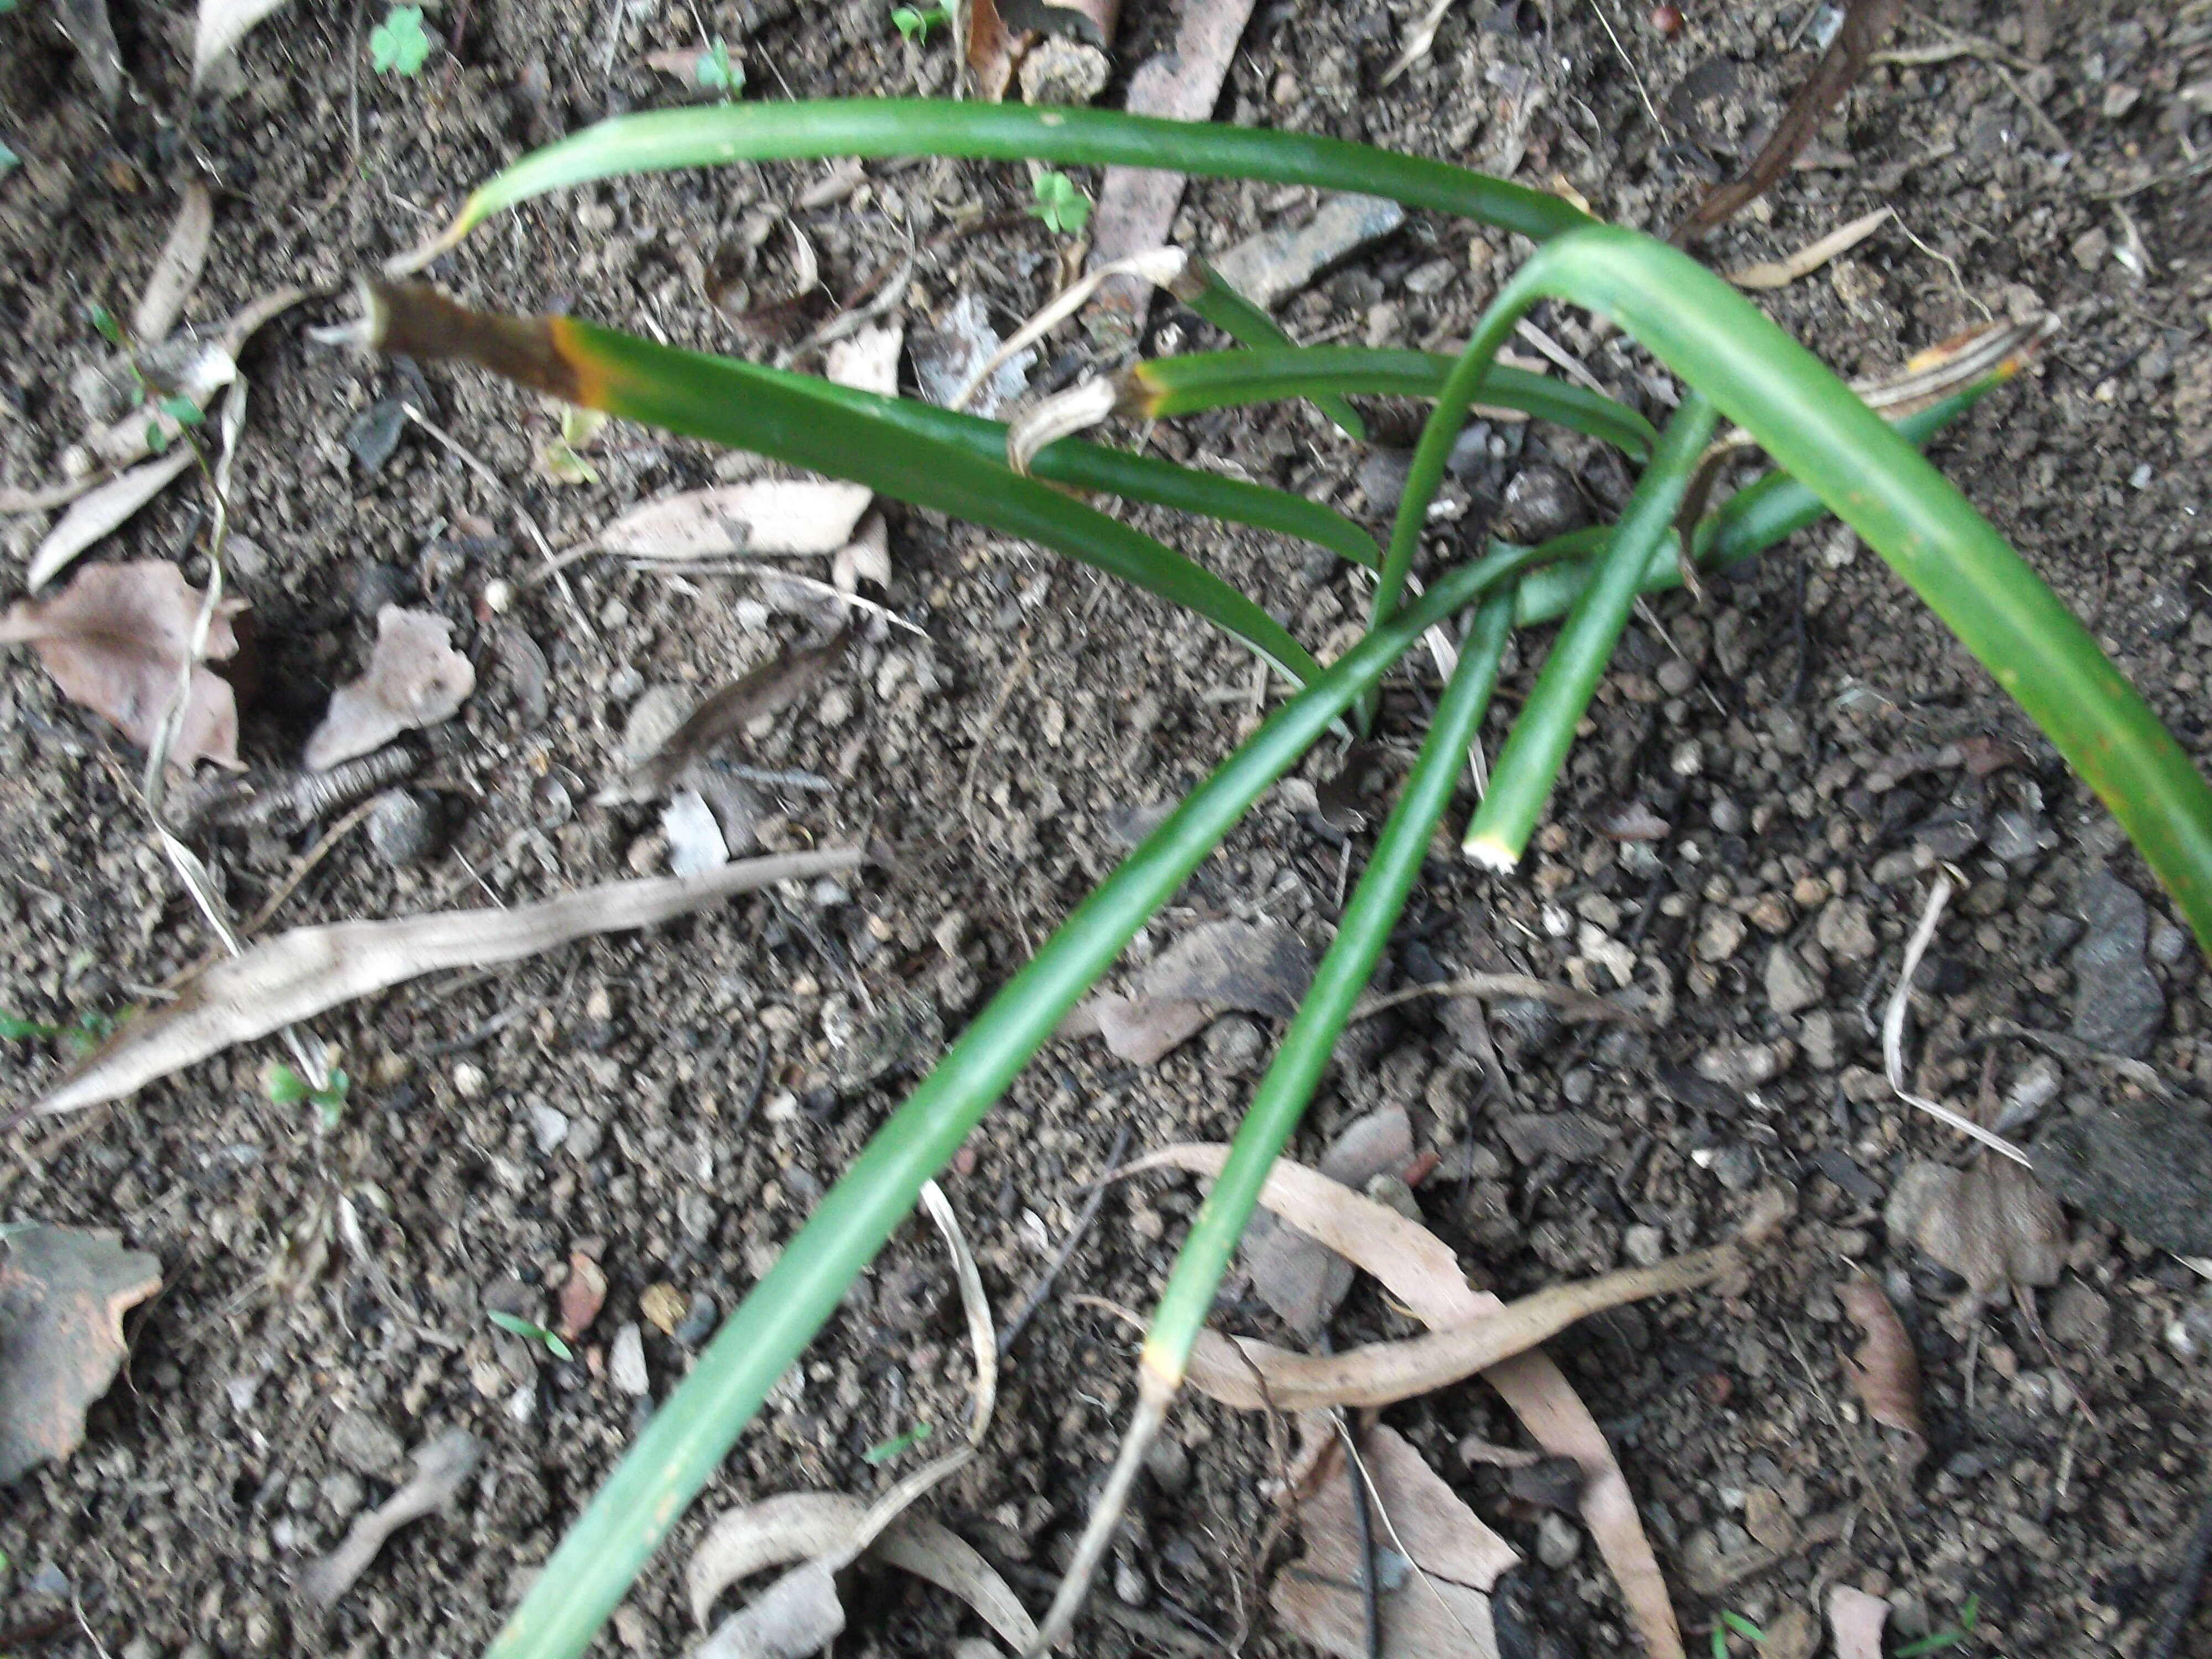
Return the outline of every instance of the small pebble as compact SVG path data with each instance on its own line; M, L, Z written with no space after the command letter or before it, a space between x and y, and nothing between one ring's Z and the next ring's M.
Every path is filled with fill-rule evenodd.
M672 1333L674 1340L688 1347L697 1347L715 1330L719 1318L719 1309L715 1297L702 1290L693 1293L689 1301L684 1316Z
M635 1323L624 1323L617 1332L611 1346L608 1361L608 1373L611 1384L619 1393L640 1398L648 1392L650 1385L643 1349L641 1333Z
M570 1121L568 1115L538 1099L530 1102L528 1111L534 1139L540 1154L549 1156L565 1144L570 1131Z
M1216 1020L1206 1033L1205 1046L1209 1068L1222 1074L1237 1075L1249 1072L1257 1065L1265 1052L1265 1036L1256 1021L1240 1014L1228 1014Z
M1666 1252L1664 1236L1658 1227L1647 1224L1638 1224L1628 1227L1623 1237L1623 1252L1635 1267L1648 1267L1655 1266L1664 1258Z
M1556 1511L1547 1511L1539 1521L1536 1540L1536 1553L1542 1564L1554 1571L1563 1569L1574 1560L1581 1547L1582 1537L1580 1531Z
M374 852L388 864L399 867L419 863L430 855L438 842L435 814L428 804L409 790L393 789L379 794L371 808L367 824L368 837Z

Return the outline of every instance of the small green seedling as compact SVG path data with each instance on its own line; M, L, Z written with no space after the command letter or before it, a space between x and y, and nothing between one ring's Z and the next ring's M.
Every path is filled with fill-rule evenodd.
M1728 1636L1731 1632L1756 1644L1763 1644L1766 1639L1765 1633L1749 1620L1732 1611L1723 1611L1719 1614L1720 1622L1711 1632L1711 1650L1714 1659L1729 1659Z
M574 1359L574 1352L568 1344L550 1329L514 1315L493 1310L489 1316L493 1324L527 1340L541 1344L556 1360L568 1361Z
M1957 1621L1952 1626L1896 1650L1894 1659L1923 1659L1927 1656L1962 1645L1972 1638L1978 1616L1978 1595L1969 1595L1960 1608Z
M180 428L187 428L202 424L205 412L190 398L176 395L161 397L156 401L156 408L176 422ZM159 421L149 421L145 433L149 449L156 455L165 453L170 441L170 435Z
M0 141L0 179L3 179L21 165L21 156L3 141ZM0 10L4 10L4 6L0 6Z
M1092 204L1066 174L1050 169L1038 175L1034 183L1035 203L1029 211L1057 234L1079 235L1086 227Z
M68 1025L59 1025L0 1012L0 1041L55 1040L60 1042L71 1060L80 1059L99 1047L112 1031L115 1023L113 1017L96 1011L82 1012Z
M933 27L948 26L951 21L949 8L942 4L924 8L901 6L894 8L890 14L891 21L908 42L919 44L925 41L929 29Z
M307 1103L315 1106L322 1127L334 1128L341 1119L351 1082L349 1075L343 1068L331 1067L326 1084L319 1089L295 1068L282 1062L271 1062L265 1069L263 1080L265 1095L276 1104L287 1106Z
M371 64L375 72L411 77L419 72L430 52L431 42L423 25L423 12L420 6L394 6L370 36Z
M888 1462L929 1438L933 1431L933 1425L924 1420L905 1432L870 1447L861 1454L865 1462L873 1467Z
M702 53L697 63L696 72L698 85L719 92L725 102L731 100L745 82L743 70L732 63L726 41L718 36Z

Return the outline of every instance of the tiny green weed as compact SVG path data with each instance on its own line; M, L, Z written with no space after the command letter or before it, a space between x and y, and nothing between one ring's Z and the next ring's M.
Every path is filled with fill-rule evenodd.
M60 1043L70 1060L81 1058L100 1046L112 1032L116 1022L112 1016L96 1011L83 1011L65 1025L30 1019L0 1012L0 1041L55 1040Z
M395 6L370 35L371 67L379 74L394 74L410 78L418 73L429 55L431 41L423 26L423 11L419 6Z
M1969 1596L1960 1608L1956 1623L1944 1629L1897 1649L1893 1659L1923 1659L1927 1656L1962 1645L1972 1638L1978 1616L1978 1595Z
M1765 1633L1748 1619L1732 1611L1723 1611L1719 1615L1720 1623L1711 1632L1711 1650L1713 1659L1729 1659L1729 1633L1733 1632L1756 1644L1763 1644L1766 1639Z
M929 1438L933 1431L933 1425L924 1420L905 1432L870 1447L862 1453L863 1461L872 1466L878 1466L888 1462Z
M3 179L10 173L21 165L21 156L3 141L0 141L0 179Z
M264 1070L264 1091L273 1103L288 1106L305 1103L314 1105L323 1128L335 1128L341 1119L351 1082L349 1074L343 1068L331 1067L325 1085L318 1089L295 1068L282 1062L272 1062Z
M928 30L933 27L949 26L951 20L950 9L942 4L924 8L901 6L894 8L890 14L891 21L904 39L917 45L926 40Z
M494 1310L488 1315L493 1324L526 1340L543 1346L555 1358L564 1362L574 1359L574 1352L567 1342L550 1329L514 1315Z
M1092 204L1067 175L1054 169L1042 173L1034 182L1035 204L1029 210L1058 234L1079 235L1086 227Z
M696 65L696 75L699 86L719 92L724 101L729 101L745 83L743 70L732 63L727 43L718 36L702 52Z

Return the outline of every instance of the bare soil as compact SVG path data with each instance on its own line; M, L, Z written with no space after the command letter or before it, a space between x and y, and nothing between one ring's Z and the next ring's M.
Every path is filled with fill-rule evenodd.
M891 605L928 638L890 632L735 760L807 770L830 792L764 789L763 845L880 837L893 867L806 895L772 895L537 963L428 981L316 1022L359 1082L335 1131L270 1103L258 1049L75 1121L34 1123L0 1155L0 1214L118 1229L167 1273L82 1449L0 1504L0 1625L37 1654L447 1653L478 1650L613 1463L646 1404L611 1387L605 1345L641 1322L654 1398L933 1057L925 1038L855 1068L880 1011L918 1000L955 1031L1114 863L1134 813L1176 797L1256 720L1249 659L1206 628L1087 571L928 514L893 510ZM1908 1154L1964 1160L1958 1145L1887 1097L1873 1027L1936 856L1972 883L1941 935L1916 1024L1920 1085L2001 1098L2040 1056L2002 1024L2065 1030L2081 989L2069 967L2077 889L2107 866L2149 900L2149 958L2166 1001L2148 1059L2183 1093L2212 1091L2212 981L2104 812L1934 618L1832 526L1638 620L1601 694L1538 849L1517 878L1433 861L1378 984L1499 963L1604 988L1624 946L1636 985L1672 1005L1650 1035L1494 1018L1513 1098L1487 1091L1466 1026L1407 1006L1346 1038L1299 1150L1387 1104L1441 1156L1418 1197L1429 1223L1502 1293L1617 1265L1632 1228L1673 1249L1721 1237L1762 1184L1794 1192L1796 1212L1740 1295L1690 1297L1593 1321L1553 1346L1615 1440L1688 1627L1727 1606L1769 1623L1850 1582L1890 1597L1894 1631L1936 1627L1981 1598L1977 1652L2142 1654L2207 1480L2212 1322L2170 1333L2202 1295L2185 1267L2116 1228L2075 1216L2066 1273L2028 1304L1963 1305L1958 1282L1888 1239L1883 1199ZM34 3L1 21L0 132L27 160L0 186L0 471L12 483L52 477L79 427L70 373L95 346L85 309L124 313L195 174L218 203L214 256L189 318L292 282L331 293L266 330L246 362L236 577L254 606L260 684L245 750L275 776L362 660L380 604L428 605L460 623L482 688L430 734L417 791L442 823L426 863L394 866L358 830L329 852L274 925L514 902L665 866L652 809L591 804L637 699L654 686L697 693L802 635L741 579L670 579L593 559L489 617L485 584L537 562L514 498L418 433L374 474L343 439L386 373L304 338L346 312L343 285L434 226L468 185L533 144L607 114L690 95L641 61L702 26L682 6L484 0L433 16L457 52L404 82L370 74L364 9L297 5L248 41L234 73L198 104L187 97L182 9L115 9L135 78L112 124ZM1996 43L1943 61L1876 68L1769 200L1700 252L1722 270L1796 248L1875 205L1900 216L1827 270L1771 295L1773 313L1843 373L1889 367L1986 312L2048 307L2064 319L2039 367L1938 446L1945 469L2087 619L2201 761L2212 764L2212 16L2203 4L1934 3L1906 25L1908 45ZM1243 123L1328 131L1571 187L1603 216L1664 232L1711 180L1746 160L1813 61L1799 4L1696 8L1664 39L1638 7L1457 9L1404 80L1380 87L1408 17L1370 0L1260 8L1218 113ZM763 355L706 296L749 214L784 208L812 240L826 296L851 296L910 254L917 328L979 293L1003 331L1059 278L1018 168L893 164L817 207L826 163L670 175L551 197L487 227L439 279L481 303L564 309L678 342ZM50 1019L118 1009L195 962L208 940L145 839L132 756L18 653L0 658L0 1008ZM1194 1200L1188 1184L1116 1188L1013 1356L989 1453L935 1501L1040 1606L1132 1397L1127 1334L1072 1291L1141 1307L1156 1291ZM904 1232L812 1348L639 1586L599 1651L679 1652L694 1640L678 1570L703 1522L727 1504L799 1487L872 1492L899 1472L861 1455L917 1421L957 1422L968 1375L937 1246ZM1237 1016L1150 1071L1049 1048L977 1135L948 1185L1002 1311L1037 1279L1126 1125L1136 1146L1227 1138L1273 1036ZM1267 1423L1185 1408L1078 1650L1301 1652L1264 1604L1285 1438ZM1529 1557L1499 1602L1510 1655L1620 1654L1635 1645L1594 1550L1534 1553L1540 1516L1456 1449L1466 1436L1515 1441L1499 1407L1471 1383L1387 1417ZM1414 215L1289 305L1298 337L1437 346L1462 337L1524 249ZM556 417L470 374L430 374L433 418L507 483L557 547L625 507L727 466L635 429L610 434L583 489L533 467ZM946 50L907 46L878 1L738 0L703 9L756 97L943 91ZM1216 916L1268 917L1324 945L1370 830L1345 846L1270 801L1194 878L1143 947ZM465 1425L489 1444L452 1511L409 1528L325 1623L287 1587L404 1473L392 1453ZM1174 456L1201 455L1383 521L1361 453L1304 410L1226 413L1163 430ZM1919 1348L1934 1446L1909 1479L1863 1418L1834 1286L1856 1264L1887 1284ZM1304 552L1254 536L1156 526L1261 594L1317 648L1364 610L1364 589ZM1500 428L1490 466L1453 485L1472 526L1518 467L1561 468L1592 513L1626 483L1585 445ZM611 1283L578 1359L557 1364L487 1323L486 1310L551 1318L554 1289L580 1250ZM958 1626L943 1598L903 1579L860 1602L848 1652L945 1652ZM1309 192L1195 185L1177 235L1213 251L1296 221ZM208 842L237 910L250 911L321 832L224 833ZM1649 361L1565 309L1543 325L1609 386L1654 409ZM1779 1502L1796 1536L1776 1562L1702 1596L1689 1587ZM1500 1133L1511 1114L1571 1112L1601 1132L1589 1156L1526 1158ZM1419 737L1431 672L1409 667L1386 703L1377 789L1401 775ZM131 526L106 556L192 556L185 490ZM2094 1057L2063 1060L2055 1115L2133 1086ZM1172 28L1163 0L1128 0L1123 57L1135 62ZM1648 848L1604 834L1609 814L1641 803L1673 827ZM1778 1012L1771 952L1795 949L1813 1000ZM1358 1294L1336 1327L1340 1343L1406 1328ZM639 1298L667 1284L698 1317L665 1336ZM1944 744L1997 739L2014 762L1984 775ZM1196 322L1156 311L1153 349L1204 342ZM42 1049L20 1046L12 1104L52 1074ZM1535 655L1524 647L1492 717L1501 737ZM1382 407L1380 435L1402 441L1416 411Z

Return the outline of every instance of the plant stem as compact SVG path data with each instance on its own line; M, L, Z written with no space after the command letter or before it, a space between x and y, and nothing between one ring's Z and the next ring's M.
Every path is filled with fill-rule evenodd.
M1271 314L1230 286L1204 260L1193 260L1193 271L1201 284L1182 300L1195 314L1247 347L1297 349L1294 342L1276 323ZM1364 423L1341 396L1323 392L1312 394L1312 402L1354 441L1364 441L1367 434Z
M1691 390L1666 428L1651 463L1639 481L1592 580L1577 599L1492 769L1489 788L1468 830L1462 850L1470 859L1493 870L1510 872L1518 862L1572 744L1575 733L1629 617L1654 550L1671 548L1675 514L1716 422L1717 410L1701 392Z
M1454 570L1391 627L1371 634L1303 691L1288 701L1092 894L991 1002L853 1163L646 1427L554 1554L489 1650L493 1659L571 1659L580 1655L765 1398L915 1201L922 1182L940 1170L1069 1010L1256 799L1431 626L1516 576L1534 556L1519 551Z

